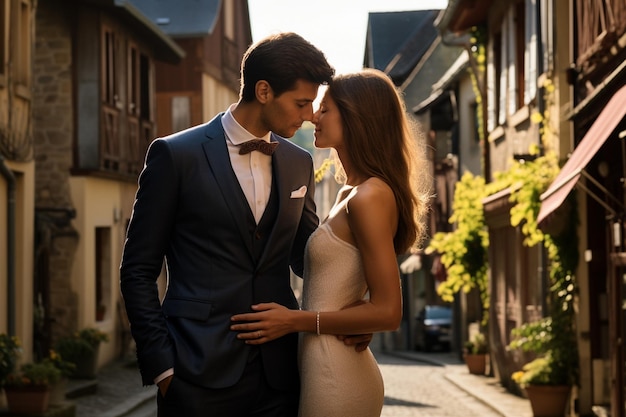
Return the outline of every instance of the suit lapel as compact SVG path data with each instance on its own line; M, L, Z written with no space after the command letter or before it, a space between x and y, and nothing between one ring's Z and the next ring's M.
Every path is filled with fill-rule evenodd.
M252 215L247 201L231 165L223 129L221 122L221 115L220 115L207 125L206 135L209 140L203 143L203 149L210 168L220 189L222 197L228 206L234 222L236 224L243 241L251 256L253 251L246 227L246 219Z

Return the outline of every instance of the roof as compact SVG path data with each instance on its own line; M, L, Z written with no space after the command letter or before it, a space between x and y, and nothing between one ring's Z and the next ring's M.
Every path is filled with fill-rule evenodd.
M102 7L110 8L112 10L141 36L148 38L154 46L155 59L172 63L178 63L185 55L183 49L170 37L140 11L128 0L83 0L87 3L93 4Z
M189 37L203 37L211 34L217 21L221 4L221 0L178 0L174 1L168 0L126 0L135 6L153 22L159 26L163 31L174 38Z
M432 85L432 92L430 96L411 109L414 113L418 114L427 110L441 98L444 93L453 82L457 80L460 76L469 66L469 58L466 50L462 50L462 51L458 58L449 68L437 82Z
M449 0L446 8L436 23L437 26L443 31L447 29L451 32L456 33L464 32L475 26L482 24L487 20L487 16L494 0Z
M403 82L429 48L438 35L434 22L440 10L419 10L417 11L385 12L370 13L368 20L364 66L385 71L394 81L398 85Z
M429 50L420 59L400 87L403 92L407 109L411 110L420 103L429 98L433 91L433 86L441 80L442 74L446 73L455 63L464 50L460 47L447 45L443 42L441 37L437 37L429 46Z

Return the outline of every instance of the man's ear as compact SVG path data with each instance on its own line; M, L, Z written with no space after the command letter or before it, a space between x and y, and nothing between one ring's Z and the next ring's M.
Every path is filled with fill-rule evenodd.
M263 104L267 103L273 96L273 92L271 87L266 80L259 80L255 86L255 91L256 97L259 102Z

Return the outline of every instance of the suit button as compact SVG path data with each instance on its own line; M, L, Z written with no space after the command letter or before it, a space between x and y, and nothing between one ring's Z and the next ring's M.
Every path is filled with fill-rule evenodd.
M261 235L258 231L256 234L255 232L255 238L258 240L260 240L262 236Z

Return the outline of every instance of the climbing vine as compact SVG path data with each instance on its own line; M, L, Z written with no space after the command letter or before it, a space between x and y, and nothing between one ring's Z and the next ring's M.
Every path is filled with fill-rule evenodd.
M477 131L482 144L485 137L483 118L484 114L483 104L485 89L481 87L485 75L486 67L486 49L487 35L486 28L482 26L475 26L470 30L469 54L471 54L470 58L473 62L472 71L469 71L476 102L476 115Z
M524 237L524 244L529 247L542 244L545 248L549 263L550 281L548 300L549 311L547 317L536 322L524 324L513 331L513 341L509 347L533 351L542 355L531 368L535 374L527 374L527 380L559 381L570 383L577 379L578 366L574 322L574 300L576 292L576 285L573 273L578 262L577 238L576 231L577 216L574 203L568 217L569 226L556 236L544 233L539 227L536 220L541 206L541 195L554 180L559 171L558 160L550 145L557 134L550 115L553 106L554 86L548 78L543 83L545 110L542 114L535 112L531 117L531 122L539 126L541 145L530 146L529 153L534 159L529 161L521 160L512 162L508 171L495 175L493 183L486 184L483 178L466 173L457 184L453 204L453 214L448 221L456 226L452 232L435 234L427 249L427 253L438 252L442 255L441 260L447 270L447 280L436 289L443 300L452 301L455 294L461 291L468 292L475 288L479 291L483 308L483 325L488 317L489 296L487 279L488 261L487 250L489 242L485 222L482 201L485 197L506 188L511 190L510 200L513 204L510 213L511 227L520 227Z
M426 249L426 253L438 252L441 256L441 262L446 267L447 277L445 281L438 286L437 291L443 300L450 302L454 300L454 295L461 291L467 293L476 288L480 295L483 311L484 322L486 320L489 304L487 281L487 260L488 234L483 213L482 200L487 194L487 188L484 178L466 172L456 186L453 203L453 213L448 222L455 225L453 232L439 232L435 234Z
M577 382L579 365L576 339L574 302L577 289L574 273L578 263L578 238L577 234L578 218L574 195L570 195L566 202L567 209L565 213L567 225L557 233L551 234L543 233L538 227L536 220L541 205L540 194L547 188L557 175L559 170L557 158L550 145L557 134L550 112L553 107L554 87L550 79L546 78L542 85L544 96L545 109L543 113L535 112L531 117L531 121L540 126L539 130L545 154L529 164L514 164L511 174L511 181L522 181L522 186L510 198L516 203L511 212L511 223L514 227L520 225L525 236L525 244L531 246L542 243L546 251L549 264L550 286L547 299L548 313L543 319L534 322L526 323L512 330L513 339L509 345L509 349L518 349L535 353L540 356L524 366L524 370L513 373L513 379L522 385L533 384L553 385L558 384L573 384Z

